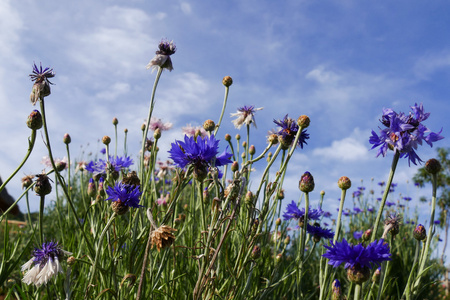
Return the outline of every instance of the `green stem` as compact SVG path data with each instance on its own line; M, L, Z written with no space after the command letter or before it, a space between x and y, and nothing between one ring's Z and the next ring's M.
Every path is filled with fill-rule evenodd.
M355 285L354 294L354 300L358 300L360 299L361 291L361 286L362 288L361 284L357 284Z
M214 131L214 136L216 137L218 131L222 121L226 106L228 97L229 89L229 87L225 86L225 93L223 105L220 117L218 122Z
M379 225L383 212L384 207L388 196L391 184L393 180L397 164L400 156L400 152L396 151L395 152L392 163L390 172L386 186L381 202L378 212L376 220L374 226L374 228L370 242L374 241L377 235L377 232Z
M140 176L141 182L146 182L144 176L144 164L145 146L150 123L152 114L154 108L155 100L155 95L157 86L163 70L163 68L159 67L158 72L156 76L152 91L150 103L147 119L147 123L144 130L142 143L141 152L141 165L140 163L141 172Z
M39 228L40 244L42 245L44 242L43 225L43 215L45 203L45 195L41 195L40 198L40 202L39 219Z

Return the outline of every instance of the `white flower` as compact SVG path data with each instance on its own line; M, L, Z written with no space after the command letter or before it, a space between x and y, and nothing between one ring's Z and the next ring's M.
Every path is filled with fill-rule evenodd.
M256 125L254 117L254 112L264 109L262 108L264 107L256 108L253 106L243 106L245 107L240 107L236 113L232 113L230 117L237 117L236 119L232 121L236 128L239 129L241 128L243 124L250 125L252 122L255 127L256 127Z

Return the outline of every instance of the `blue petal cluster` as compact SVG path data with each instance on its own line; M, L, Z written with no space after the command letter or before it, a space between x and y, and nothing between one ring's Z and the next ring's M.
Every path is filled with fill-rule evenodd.
M228 147L218 156L218 152L219 140L216 140L214 136L200 138L200 135L196 140L193 136L189 137L185 134L184 141L185 142L177 140L171 144L171 149L168 151L170 155L169 157L173 160L175 165L179 166L180 168L184 168L188 165L193 165L197 167L208 167L214 164L216 166L222 166L232 162L230 159L232 154L227 151Z
M379 135L373 131L369 141L373 145L372 149L379 147L377 154L377 158L381 154L382 156L386 156L387 150L389 149L400 152L400 157L408 158L408 163L411 163L415 164L423 162L415 151L419 145L422 145L422 141L424 141L432 147L432 143L444 138L440 134L442 130L437 133L432 132L425 126L421 123L429 117L430 113L425 113L422 104L418 105L416 104L410 108L413 110L407 115L403 113L397 113L391 109L383 109L383 115L380 121L384 126L384 128L380 130Z
M123 168L127 168L133 164L133 160L129 157L109 156L109 161L113 169L118 172ZM88 171L91 172L95 175L100 174L105 174L106 172L107 165L107 161L100 159L97 161L92 161L84 168Z
M33 69L32 74L29 75L32 81L34 81L37 83L43 82L44 81L49 84L53 84L49 81L49 78L53 78L55 75L56 74L52 71L54 70L47 67L48 68L43 69L41 63L39 68L35 65L37 64L33 64Z
M123 204L129 207L138 208L143 206L139 205L140 198L139 198L142 193L139 191L140 186L131 185L122 183L123 182L119 182L113 187L108 187L106 192L109 197L104 201L109 200L114 202L119 201Z
M53 261L60 258L64 255L64 251L62 251L57 242L45 242L42 244L42 248L35 248L33 252L33 257L34 257L33 261L34 265L38 265L42 266L46 264L50 258Z
M297 123L294 119L290 118L286 115L283 120L274 120L273 122L280 127L280 129L277 133L277 135L282 136L283 140L293 142L298 131L299 127ZM307 144L306 140L310 138L309 134L308 133L307 135L306 130L301 133L298 141L298 145L303 149L303 144Z
M345 268L353 267L358 264L362 267L370 267L374 264L379 265L383 261L391 260L390 255L391 257L389 245L382 239L373 242L366 247L365 248L362 244L354 245L349 244L344 238L342 242L331 243L331 246L323 245L327 250L327 252L321 256L329 259L329 264L336 268L341 264L345 262Z
M287 205L285 213L283 215L284 220L296 219L297 220L304 217L305 212L305 208L299 209L294 201L291 202L291 203ZM320 209L313 209L309 208L308 213L308 219L311 220L318 220L324 213L324 211Z
M307 233L311 234L313 236L318 239L324 238L326 239L330 239L334 237L334 232L331 231L331 229L322 228L319 226L312 226L308 224L307 225Z

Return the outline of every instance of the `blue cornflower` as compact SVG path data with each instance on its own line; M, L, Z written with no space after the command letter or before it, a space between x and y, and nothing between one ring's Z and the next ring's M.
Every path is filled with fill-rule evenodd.
M173 68L172 62L170 56L176 52L176 47L173 41L169 41L165 39L162 39L158 47L160 49L156 51L156 55L149 63L146 67L148 69L153 68L151 69L155 69L159 67L163 69L167 69L172 72Z
M410 197L403 197L403 200L408 201L408 202L412 200L412 198Z
M374 211L374 207L371 206L367 208L367 211L371 213L375 212Z
M41 248L35 248L33 252L33 257L23 265L22 264L21 271L27 271L22 281L28 285L33 284L39 287L40 285L45 284L54 276L55 276L59 273L64 273L60 264L60 259L65 255L71 255L72 253L62 250L59 246L57 242L44 242Z
M295 139L295 137L298 131L299 127L297 123L294 119L290 118L286 115L283 120L274 120L274 123L280 127L277 133L278 136L281 137L281 145L287 149L292 143ZM307 135L306 130L301 132L298 142L298 144L303 150L303 144L307 144L306 140L310 138L309 133Z
M52 69L48 68L43 69L41 63L39 69L34 62L32 74L29 75L32 81L34 81L33 87L30 96L30 101L34 106L38 100L50 95L51 92L50 85L53 84L48 78L54 78L55 74Z
M353 245L349 244L344 238L343 241L335 243L331 242L331 246L323 245L327 250L327 252L321 256L329 259L329 264L336 268L341 264L345 262L345 268L353 267L358 264L361 267L371 267L371 265L379 265L383 261L391 260L390 255L391 257L389 245L382 240L372 242L366 248L363 244Z
M353 209L356 215L357 214L363 212L364 212L364 211L357 207L354 207Z
M291 202L291 203L287 205L286 210L286 211L283 215L284 220L288 220L293 219L298 220L303 219L305 212L305 208L299 209L294 201ZM308 219L313 220L317 220L322 216L324 212L320 208L318 209L313 209L309 208L308 213Z
M314 242L319 242L321 238L330 239L334 237L334 232L331 231L331 229L321 228L320 225L316 224L313 226L307 224L307 229L306 229L309 234L313 236Z
M377 135L373 130L369 142L373 145L372 149L379 147L377 154L377 158L380 154L385 157L388 149L400 152L400 157L408 158L408 164L412 163L415 164L423 162L415 151L418 147L424 141L432 147L432 143L444 138L440 134L442 130L437 133L432 132L425 126L421 122L426 120L429 116L429 113L424 113L422 104L418 105L416 104L410 108L414 111L408 115L402 113L397 113L391 109L383 109L383 115L380 121L385 127L384 129L380 129L380 135Z
M118 172L122 169L127 168L133 164L133 160L129 157L109 156L109 162L113 170ZM99 159L97 162L92 161L84 168L88 171L91 172L95 175L101 174L105 174L107 170L107 166L108 164L106 160Z
M232 162L230 159L232 154L227 151L228 147L218 156L218 150L219 140L216 140L214 136L201 138L199 137L196 138L185 135L184 142L176 140L176 142L171 144L171 149L168 151L170 155L169 157L173 160L175 165L179 166L180 168L184 168L188 165L192 165L194 168L194 175L198 176L198 179L202 180L207 174L207 168L214 164L216 167L225 165Z
M140 186L131 185L122 183L123 182L119 182L113 187L109 186L106 190L107 195L110 196L105 200L110 200L114 202L119 202L124 205L128 207L132 207L136 208L143 207L139 203L140 199L139 198L142 193L139 191Z
M235 113L231 113L231 117L236 117L238 118L232 121L235 127L235 128L239 129L241 128L243 124L250 125L252 122L256 129L256 122L255 124L254 114L255 112L263 109L263 107L257 108L254 107L256 106L244 106L237 109L239 110Z
M358 190L356 192L355 190L352 194L353 198L357 198L362 195L362 192Z
M353 233L353 237L357 240L359 240L362 236L364 233L363 231L354 231Z

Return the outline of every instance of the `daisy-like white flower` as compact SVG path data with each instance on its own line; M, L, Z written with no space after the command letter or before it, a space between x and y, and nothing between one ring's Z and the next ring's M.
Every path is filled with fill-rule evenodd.
M39 68L33 63L33 69L32 74L29 75L31 79L34 83L30 97L30 101L34 106L38 100L47 96L51 94L50 86L53 82L50 82L49 78L54 78L55 74L52 69L48 68L48 67L43 69L41 63Z
M241 128L243 124L250 125L252 122L255 127L256 127L255 119L254 118L254 114L255 112L263 109L263 107L257 108L253 106L244 106L237 109L239 110L235 113L231 113L231 117L237 117L236 119L232 121L235 127L235 128L239 129Z
M21 272L27 271L23 277L22 281L28 285L33 284L38 287L42 285L47 283L51 278L59 273L63 273L63 271L60 263L60 259L65 255L71 255L72 253L62 250L59 246L57 242L44 242L41 248L35 248L33 252L33 257L21 267Z
M197 131L199 131L200 135L198 135L202 138L206 137L207 135L207 133L203 126L193 126L190 124L188 124L184 127L182 127L182 133L189 137L194 136Z
M170 41L163 39L158 46L159 50L156 51L156 55L149 63L146 67L148 69L153 69L153 70L159 67L163 69L167 69L172 72L173 68L172 62L170 56L176 52L176 47L172 40Z
M162 131L166 131L172 128L173 124L169 122L162 122L162 120L154 117L151 117L149 128L150 130L154 131L158 128Z

